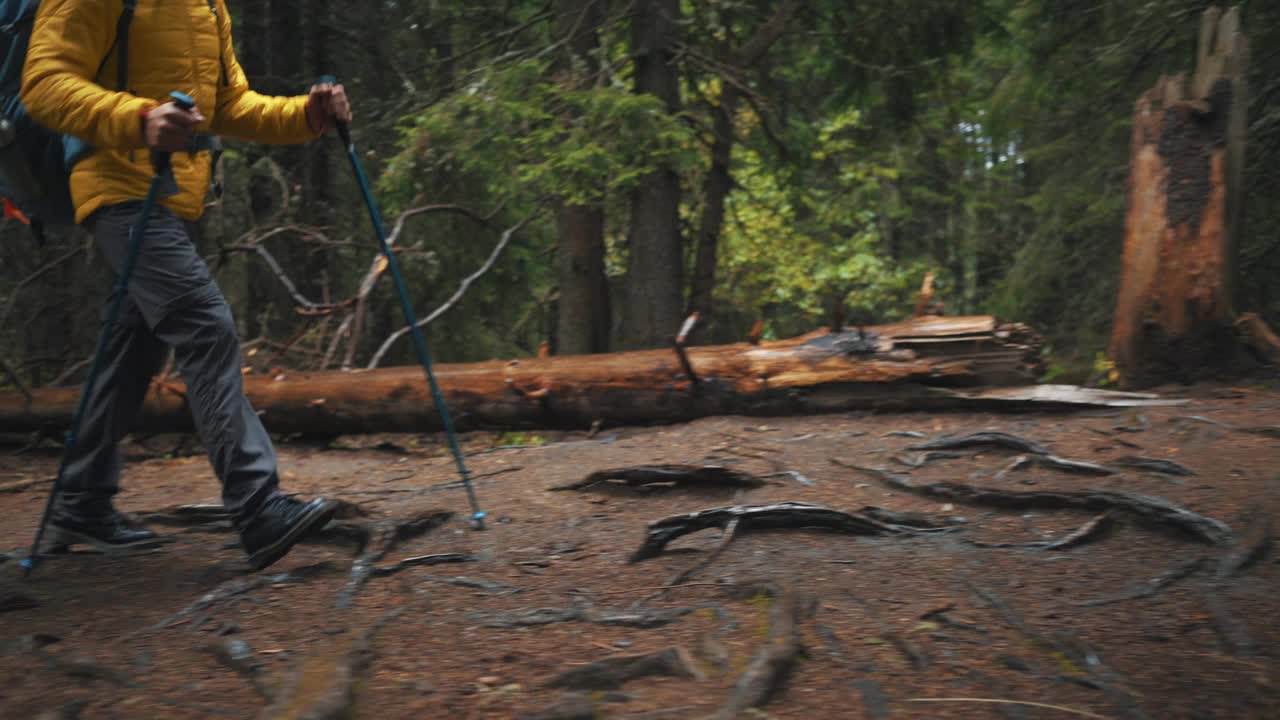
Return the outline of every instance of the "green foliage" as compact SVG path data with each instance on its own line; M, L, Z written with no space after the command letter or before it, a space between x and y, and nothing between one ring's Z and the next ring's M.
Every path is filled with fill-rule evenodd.
M686 168L693 159L693 135L688 125L667 114L659 101L651 96L634 94L615 84L582 90L555 83L548 61L532 59L490 68L461 90L405 120L400 152L390 161L380 186L398 204L407 204L427 189L422 178L464 176L477 182L486 194L496 198L554 198L576 204L597 203L633 187L639 178L663 164Z

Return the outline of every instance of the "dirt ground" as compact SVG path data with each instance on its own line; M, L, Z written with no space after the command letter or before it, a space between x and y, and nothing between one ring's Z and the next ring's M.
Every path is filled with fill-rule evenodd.
M451 510L447 523L401 543L377 564L430 554L463 553L468 561L372 575L344 609L356 548L337 537L306 544L261 575L247 575L235 538L220 521L184 526L171 517L150 522L172 540L158 550L120 558L77 552L50 557L26 580L17 565L35 529L48 484L0 494L0 547L13 551L0 566L0 717L113 718L359 717L364 718L700 718L715 715L760 651L786 653L785 627L773 614L783 597L801 597L797 626L803 651L768 703L739 716L786 718L1279 718L1280 569L1274 552L1220 574L1221 558L1258 545L1258 533L1280 508L1280 390L1217 385L1162 390L1190 400L1184 407L1046 414L853 414L790 418L719 417L671 427L605 429L590 438L586 433L469 434L463 442L489 528L473 531L454 465L437 436L344 437L328 443L281 443L283 486L304 496L323 493L357 504L366 515L341 521L354 527ZM1095 510L1001 509L920 498L831 461L886 468L918 483L946 480L1020 492L1101 488L1156 496L1230 525L1233 535L1217 546L1117 514L1111 532L1065 550L983 546L1059 539L1099 515ZM654 519L708 508L796 501L856 512L867 506L965 519L948 532L862 536L806 529L740 530L715 558L676 588L658 589L705 559L722 541L717 529L679 538L655 559L628 562ZM121 508L139 515L181 505L218 502L217 484L197 446L171 436L131 441ZM1176 461L1195 473L1182 476L1130 469L1105 477L1081 476L1042 466L1005 470L1018 452L974 448L913 468L925 455L906 448L928 436L1003 431L1046 445L1061 458L1107 464L1129 455ZM770 477L761 488L547 491L598 470L657 463L718 465ZM687 650L693 677L641 677L610 688L567 690L548 685L558 674L598 660L675 648ZM56 449L0 449L0 487L54 475ZM512 617L542 624L495 628L500 613L561 609ZM642 628L627 623L653 608L674 610ZM238 671L213 649L243 652Z

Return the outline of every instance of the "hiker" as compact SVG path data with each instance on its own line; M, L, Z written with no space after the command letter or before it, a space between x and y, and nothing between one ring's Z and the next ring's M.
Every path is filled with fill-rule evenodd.
M132 525L112 506L122 468L118 445L140 412L151 378L160 368L170 346L187 387L186 398L252 569L260 570L282 558L295 543L330 520L337 504L321 497L304 503L281 492L272 440L243 392L239 338L229 305L196 249L195 227L202 214L211 171L210 134L266 143L303 143L320 137L351 114L342 85L317 84L303 97L271 97L252 92L234 53L230 18L224 1L180 2L109 0L42 0L35 19L22 78L21 98L30 116L43 127L89 142L94 151L73 165L69 188L77 222L90 232L110 267L119 274L126 259L131 226L137 223L154 171L150 152L170 152L176 191L163 198L150 216L119 320L106 344L100 379L90 396L47 529L52 547L81 543L109 551L155 543L156 533ZM196 103L189 111L166 99L172 90L188 94ZM124 43L117 43L118 29L128 27Z

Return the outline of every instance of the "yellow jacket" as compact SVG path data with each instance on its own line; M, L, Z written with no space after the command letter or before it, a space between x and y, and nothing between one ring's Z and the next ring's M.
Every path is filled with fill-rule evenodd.
M140 0L129 32L128 91L115 91L118 54L113 47L123 0L42 0L36 18L23 75L22 100L30 115L44 127L88 141L96 150L72 168L71 193L78 223L102 206L145 197L153 172L142 134L141 113L164 102L171 91L183 91L195 99L207 122L196 131L267 143L301 143L316 137L305 116L306 97L271 97L252 92L234 53L230 17L223 0ZM193 221L202 215L211 167L208 152L195 154L175 153L172 164L180 192L162 202L180 217Z

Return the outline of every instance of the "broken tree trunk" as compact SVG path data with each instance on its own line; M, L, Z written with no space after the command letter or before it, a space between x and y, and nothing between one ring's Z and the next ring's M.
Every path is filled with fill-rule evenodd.
M1029 408L1168 403L1149 396L1032 385L1042 370L1039 338L1024 325L1000 324L992 316L921 318L898 324L834 333L825 330L778 342L681 348L696 377L691 379L674 350L652 350L585 356L550 357L436 366L436 373L456 425L464 429L505 428L588 428L594 425L674 423L712 415L791 415L866 409ZM404 367L364 371L304 373L245 377L245 391L270 431L333 433L437 431L441 425L420 368ZM80 389L50 388L33 391L33 401L18 393L0 394L0 433L55 431L69 424ZM169 432L192 427L181 383L156 383L149 394L137 430Z
M1206 10L1201 30L1197 68L1189 89L1183 76L1163 77L1137 101L1131 145L1129 195L1122 272L1109 350L1125 388L1148 387L1168 381L1187 382L1236 370L1242 358L1234 329L1232 277L1235 261L1234 237L1240 218L1240 177L1245 139L1247 41L1240 29L1237 7L1223 14L1217 7Z

